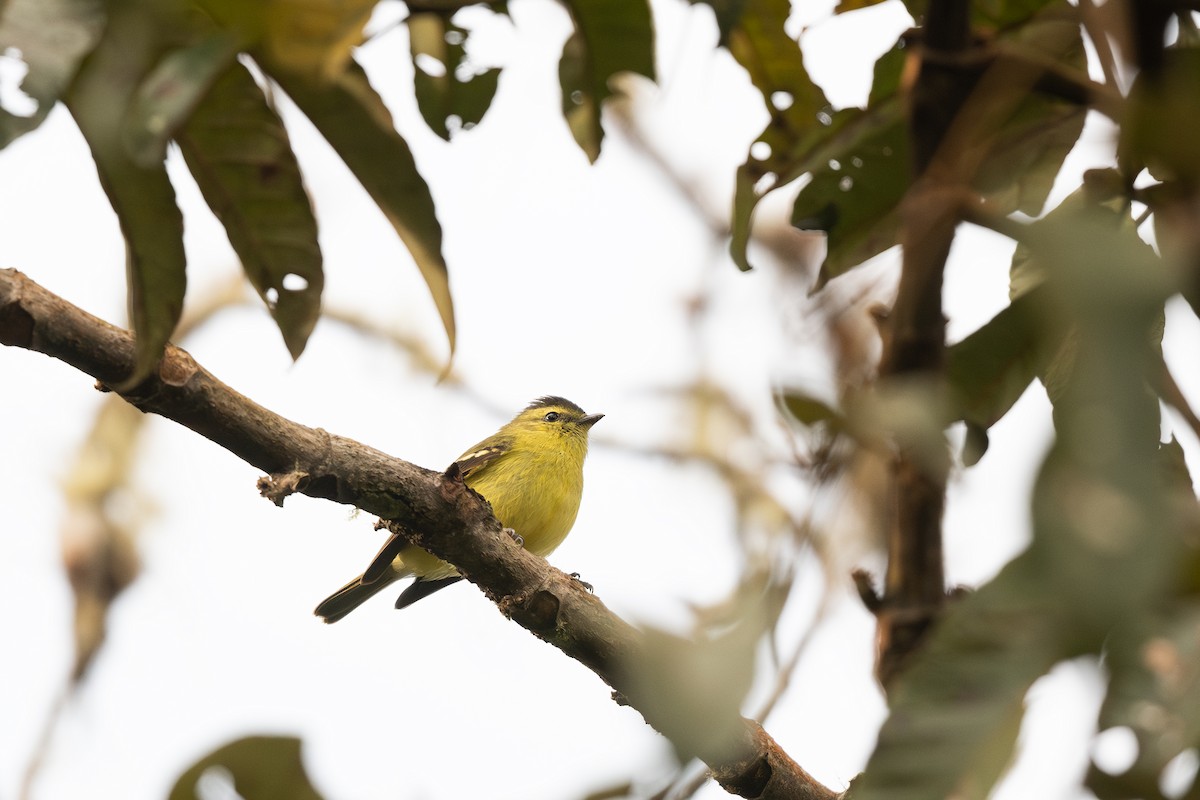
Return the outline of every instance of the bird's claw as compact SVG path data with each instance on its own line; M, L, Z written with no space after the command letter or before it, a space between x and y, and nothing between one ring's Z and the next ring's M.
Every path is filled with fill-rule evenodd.
M523 547L524 545L524 538L512 528L504 528L503 532L512 538L517 545Z
M590 593L594 593L594 589L593 585L581 579L579 572L570 573L570 577L580 584L585 589Z

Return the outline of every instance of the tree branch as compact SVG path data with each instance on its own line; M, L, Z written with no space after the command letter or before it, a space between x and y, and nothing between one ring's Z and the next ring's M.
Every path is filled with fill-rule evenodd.
M695 706L709 703L706 697L687 698L693 707L685 713L649 699L646 680L636 680L637 665L646 663L644 634L619 618L571 578L514 543L491 514L487 504L459 480L397 459L354 441L292 422L244 397L212 376L184 351L170 345L151 377L120 395L137 408L180 423L269 474L260 482L264 494L279 504L292 492L354 505L411 532L412 541L454 565L493 600L505 615L590 668L615 690L615 698L641 712L649 724L674 741L695 741ZM96 378L102 386L119 385L135 368L134 337L48 292L16 270L0 268L0 343L44 353ZM728 732L726 736L699 738L720 743L698 754L725 790L746 797L797 800L833 800L838 796L799 767L756 722L735 715L728 719L714 711L711 727Z

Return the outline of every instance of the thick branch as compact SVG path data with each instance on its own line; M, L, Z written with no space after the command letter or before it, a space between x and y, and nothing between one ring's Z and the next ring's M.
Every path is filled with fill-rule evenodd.
M647 701L645 686L654 682L634 680L634 665L645 664L643 633L613 614L576 581L515 544L502 530L485 503L459 480L404 462L354 441L292 422L258 405L217 380L180 349L170 345L152 377L120 396L138 408L177 421L271 475L260 482L264 494L279 503L292 491L354 505L412 531L412 540L454 565L489 596L508 617L587 666L614 689L618 698L641 712L649 724L675 741L695 741L694 731L679 729L697 718L694 709L681 713ZM40 352L74 366L107 386L119 385L134 367L135 351L132 335L83 311L35 284L18 271L0 269L0 343ZM739 717L718 718L715 711L712 726L728 730L721 747L698 753L724 788L743 797L831 800L837 796L801 769L756 722ZM706 705L707 697L688 698L691 707Z

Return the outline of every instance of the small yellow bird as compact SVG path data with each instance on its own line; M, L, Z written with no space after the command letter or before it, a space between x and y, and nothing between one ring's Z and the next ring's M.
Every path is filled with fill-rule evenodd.
M455 461L467 485L488 500L497 519L517 536L527 550L545 558L566 538L576 519L583 488L582 468L587 452L589 430L604 414L586 414L579 406L561 397L547 396L534 401L497 432L465 452ZM454 567L394 534L362 574L319 604L314 613L328 623L336 622L387 585L413 575L417 579L400 594L394 607L403 608L462 578Z

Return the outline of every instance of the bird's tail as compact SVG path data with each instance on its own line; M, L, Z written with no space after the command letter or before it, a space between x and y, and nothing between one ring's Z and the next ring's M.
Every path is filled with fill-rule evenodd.
M314 614L322 618L325 623L333 623L341 619L371 597L394 581L382 578L364 584L361 574L324 600L314 609Z

